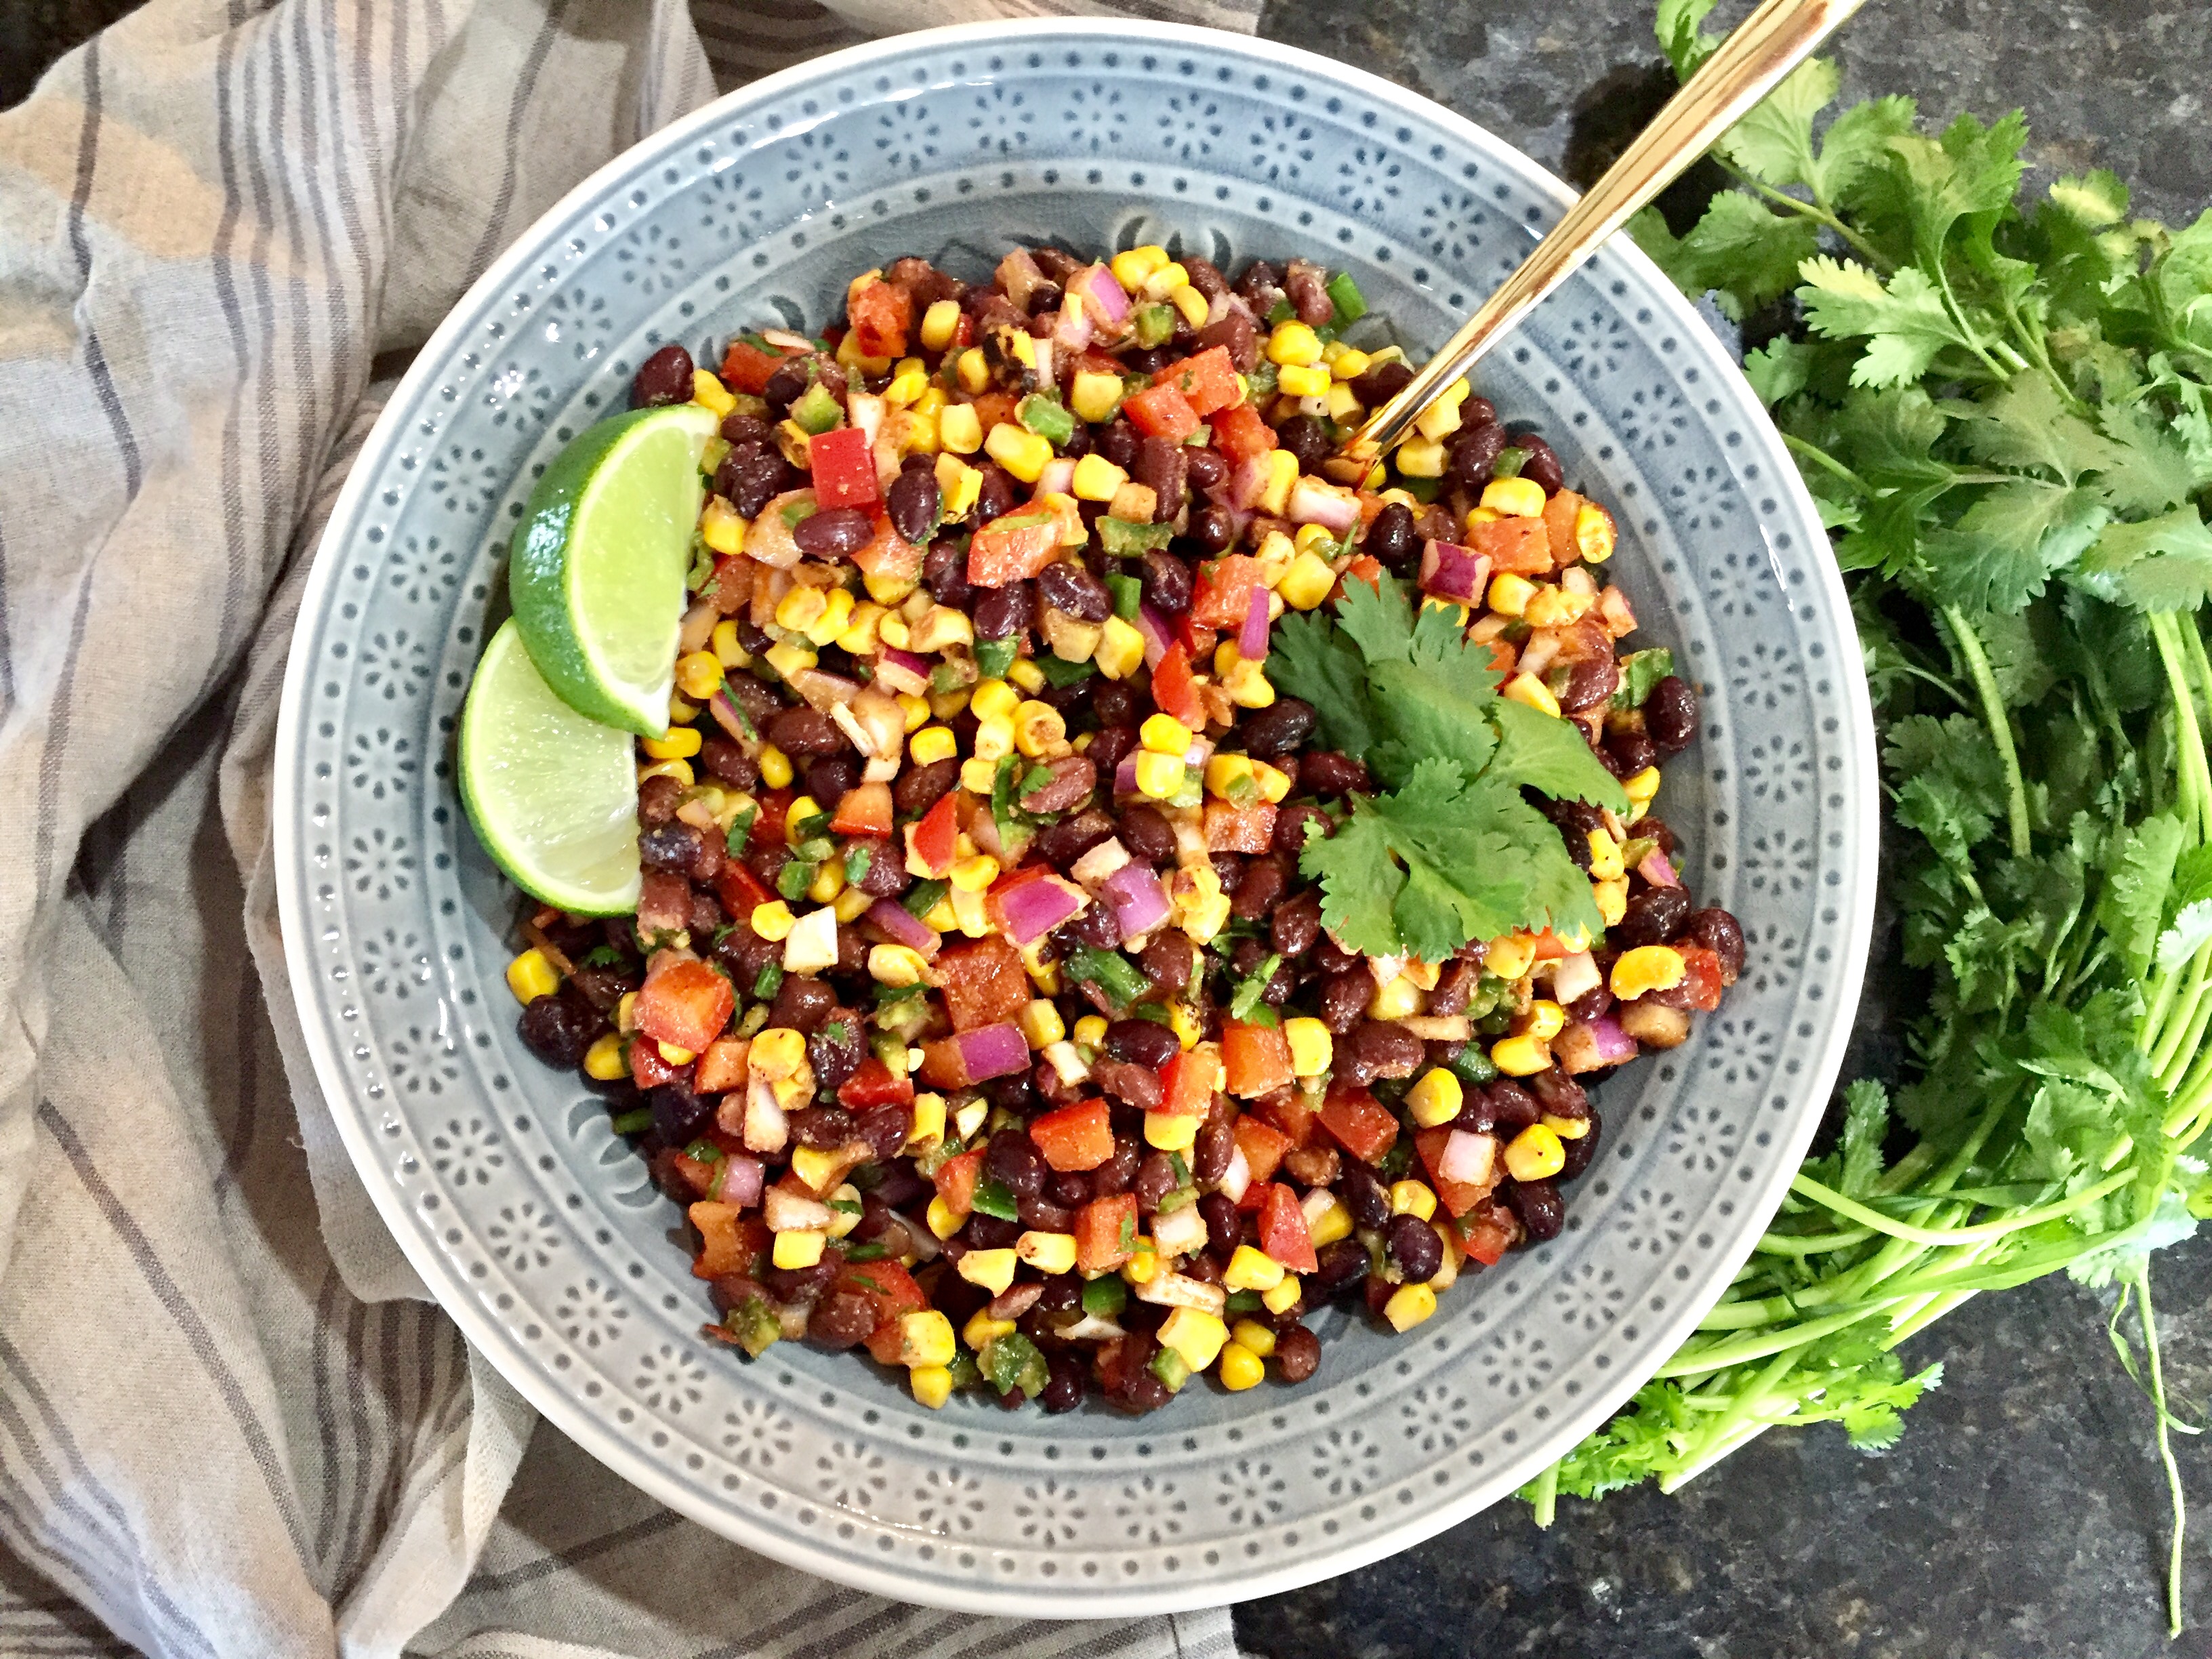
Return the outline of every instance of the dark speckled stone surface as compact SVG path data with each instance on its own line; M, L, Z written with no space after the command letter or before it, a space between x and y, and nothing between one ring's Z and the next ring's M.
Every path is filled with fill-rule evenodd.
M1911 1365L1944 1360L1947 1383L1909 1414L1904 1440L1880 1458L1853 1453L1836 1429L1771 1433L1672 1498L1645 1488L1589 1504L1563 1499L1556 1525L1540 1533L1517 1503L1503 1505L1389 1561L1237 1611L1239 1644L1266 1659L1404 1659L1530 1655L1547 1659L2132 1659L2212 1653L2212 1559L2200 1540L2188 1557L2189 1631L2169 1646L2161 1604L2169 1519L2147 1403L2119 1368L2104 1334L2112 1299L2059 1279L1970 1304L1906 1351ZM2203 0L1941 0L1918 4L1871 4L1837 43L1847 97L1910 93L1932 117L2026 106L2040 173L2108 166L2136 186L2136 210L2174 221L2193 218L2212 198L2212 137L2204 90L2212 10ZM1578 183L1587 183L1668 87L1643 0L1558 0L1541 5L1401 0L1279 0L1267 8L1263 33L1358 64L1451 106ZM2212 1383L2212 1238L2162 1257L2158 1279L2169 1379L2183 1400L2203 1400ZM2192 1442L2179 1450L2203 1540L2212 1540L2212 1468ZM1895 1048L1881 1029L1878 986L1862 1020L1865 1062L1877 1067Z

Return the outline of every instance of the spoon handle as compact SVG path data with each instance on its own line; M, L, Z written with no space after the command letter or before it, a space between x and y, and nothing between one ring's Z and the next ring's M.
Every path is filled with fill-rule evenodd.
M1492 345L1734 125L1865 2L1862 0L1764 0L1698 70L1589 191L1577 200L1520 265L1404 388L1370 416L1343 446L1343 459L1369 464L1392 448L1441 390L1460 379Z

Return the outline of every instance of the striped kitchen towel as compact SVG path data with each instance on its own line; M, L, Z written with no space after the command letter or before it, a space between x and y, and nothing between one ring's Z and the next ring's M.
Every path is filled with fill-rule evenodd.
M58 64L0 129L0 1655L148 1653L194 1659L749 1655L1231 1656L1226 1613L1085 1626L992 1621L884 1601L749 1556L623 1486L532 1415L428 1300L362 1194L303 1059L276 935L267 802L277 693L305 562L335 491L404 357L504 245L592 167L725 86L849 40L918 23L1086 6L1017 0L702 0L696 17L677 0L155 0ZM1139 0L1141 12L1249 30L1258 0Z

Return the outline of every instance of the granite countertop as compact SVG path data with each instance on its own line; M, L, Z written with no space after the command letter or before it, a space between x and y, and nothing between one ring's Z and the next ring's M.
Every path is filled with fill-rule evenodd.
M1909 1370L1941 1358L1946 1382L1907 1414L1904 1439L1885 1456L1860 1455L1835 1427L1766 1435L1673 1498L1640 1488L1591 1504L1565 1498L1547 1533L1510 1502L1377 1565L1236 1610L1239 1646L1266 1659L1416 1659L1459 1654L1579 1659L2130 1659L2203 1651L2212 1621L2212 1565L2194 1546L2185 1581L2191 1631L2170 1647L2161 1607L2170 1516L2147 1403L2122 1370L2104 1334L2112 1299L2058 1279L1971 1303L1905 1350ZM1933 118L2025 106L2039 175L2103 166L2130 184L2136 211L2185 223L2212 202L2212 133L2203 94L2203 0L1928 0L1869 8L1836 43L1846 99L1910 93ZM1562 0L1536 7L1465 0L1273 0L1262 33L1354 63L1442 101L1585 185L1672 87L1650 33L1650 0ZM2169 1384L2178 1401L2203 1401L2212 1386L2212 1236L2161 1255L2154 1274ZM1883 1028L1879 956L1849 1073L1893 1067L1896 1046ZM2193 1442L2176 1446L2202 1538L2212 1534L2212 1468Z
M1880 1458L1853 1453L1836 1429L1771 1433L1671 1498L1643 1488L1593 1505L1566 1499L1548 1533L1510 1502L1383 1563L1236 1611L1238 1644L1263 1659L1422 1659L1466 1654L1608 1659L2128 1659L2201 1651L2212 1621L2212 1564L2194 1547L2185 1584L2191 1630L2170 1647L2161 1610L2169 1518L2147 1403L2119 1367L2103 1333L2111 1298L2058 1279L1970 1304L1905 1351L1911 1366L1943 1359L1945 1385L1909 1413L1903 1441ZM1926 0L1869 9L1838 43L1846 99L1906 92L1935 116L2026 106L2040 174L2106 166L2134 186L2136 211L2184 222L2212 201L2212 124L2205 120L2203 0ZM1273 0L1262 33L1357 64L1449 105L1585 185L1670 87L1650 33L1651 0L1557 0L1538 8L1482 0ZM2160 1256L2156 1276L2170 1389L2180 1403L2212 1393L2212 1234ZM0 108L21 99L44 64L133 0L0 0ZM1887 1072L1897 1059L1884 1024L1879 956L1849 1071ZM2212 1536L2212 1466L2186 1439L2177 1446L2202 1537Z

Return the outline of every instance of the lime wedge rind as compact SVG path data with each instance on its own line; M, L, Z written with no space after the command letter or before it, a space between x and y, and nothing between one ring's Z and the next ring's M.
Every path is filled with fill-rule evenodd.
M618 915L635 910L641 889L635 760L630 734L580 714L556 695L533 664L516 622L510 619L495 632L477 666L462 714L458 744L458 775L463 802L480 843L511 880L533 897L573 915Z
M512 544L509 581L515 616L531 658L552 689L574 708L604 723L647 737L664 734L692 539L705 494L698 459L718 425L712 412L694 404L619 414L584 430L557 455L535 485Z

